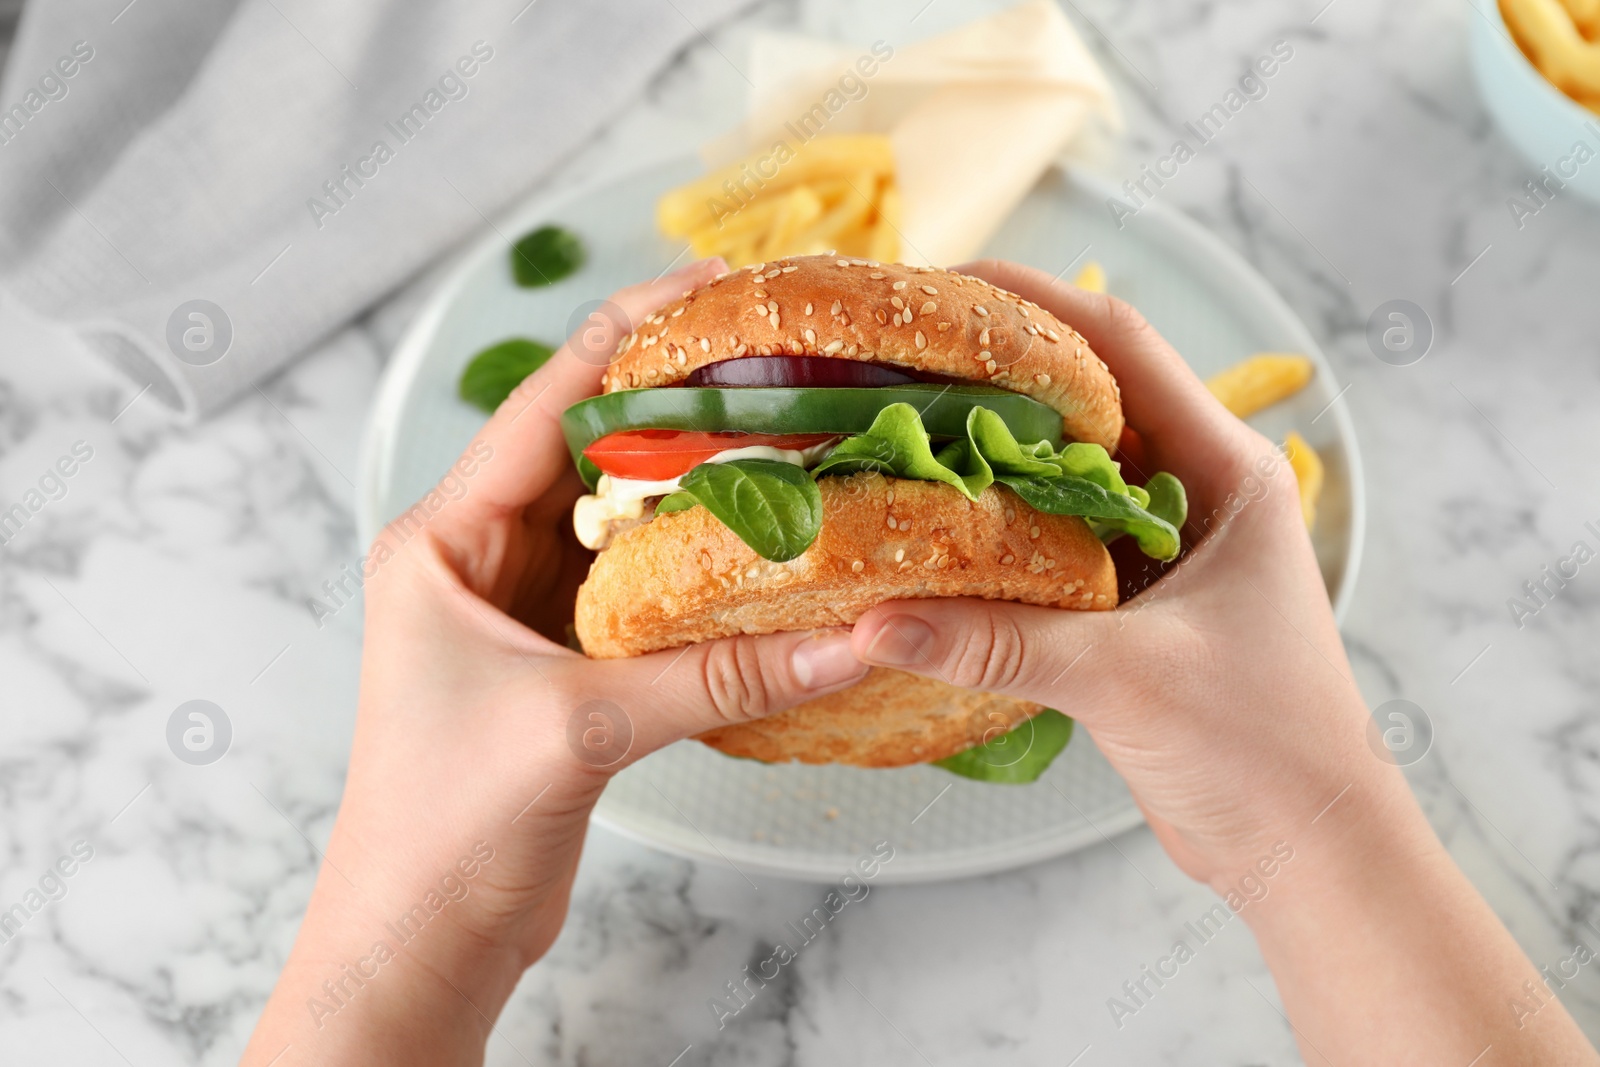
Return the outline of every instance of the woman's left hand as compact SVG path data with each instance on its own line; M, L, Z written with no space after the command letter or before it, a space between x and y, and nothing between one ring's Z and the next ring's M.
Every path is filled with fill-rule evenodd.
M851 654L848 630L738 637L625 660L592 661L566 646L573 599L591 558L570 532L572 505L582 490L558 425L562 409L596 392L605 363L626 330L598 315L578 346L576 336L510 396L431 494L378 535L367 561L365 640L360 700L345 795L300 935L245 1056L244 1063L480 1063L488 1030L524 969L546 952L562 925L590 811L612 774L651 751L721 725L758 718L857 682L868 669ZM613 304L630 323L727 268L710 259L614 295Z

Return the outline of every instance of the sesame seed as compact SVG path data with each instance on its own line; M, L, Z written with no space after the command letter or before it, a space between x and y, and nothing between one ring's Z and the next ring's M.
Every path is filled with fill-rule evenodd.
M775 300L768 300L765 306L767 311L774 313L778 312L779 308Z
M908 284L903 280L901 281L897 281L893 283L892 288L897 291L905 289Z
M851 565L854 572L859 573L864 570L864 563L860 560L855 560Z
M990 329L986 327L980 332L979 339L980 344L986 346L990 343Z
M676 359L679 365L685 365L687 360L687 354L685 350L680 350L677 355Z
M813 313L813 303L807 302L805 309L805 314L809 316Z
M1056 331L1047 329L1044 332L1048 339L1053 343L1059 343L1060 338Z
M735 358L740 357L746 354L748 350L748 345L741 342L733 352Z
M838 267L846 267L850 265L847 260L840 259L836 261Z
M892 505L895 498L895 493L891 490L887 492L886 499L886 504Z
M946 322L939 322L937 326L938 332L946 332L950 327L950 323Z
M772 329L776 329L779 327L780 321L779 315L775 312L773 312L768 316L768 320Z
M1039 526L1035 525L1030 527L1029 534L1030 538L1035 539L1039 537L1041 532Z
M711 344L708 338L702 338L700 342L700 346L704 352L710 352L711 348Z
M890 529L897 529L897 522L894 516L888 515L886 521L887 527Z
M681 307L673 312L671 317L675 318L681 316L684 312L685 308Z
M869 278L876 280L881 280L887 276L880 272L873 272L869 274Z
M923 292L932 295L937 295L937 289L930 285L923 285L921 288Z
M816 340L816 335L814 330L808 328L804 331L804 335L808 343L815 344Z
M781 273L791 273L797 271L798 267L794 265L790 265L782 268Z
M756 303L754 307L756 314L763 316L769 313L763 303Z
M832 304L830 311L831 315L839 315L843 306L839 300L835 300Z
M991 375L995 372L997 365L996 361L990 358L985 365L987 370Z
M845 352L846 355L853 358L857 355L860 350L859 345L852 344L848 346Z
M1040 384L1045 385L1049 385L1051 381L1050 375L1042 373L1035 375L1035 380Z
M1039 332L1038 328L1030 323L1027 328L1028 333L1033 336L1038 336Z
M1005 520L1008 524L1014 521L1015 517L1015 513L1014 509L1007 507L1004 512Z
M887 324L888 318L887 314L880 308L875 313L875 317L880 325Z
M920 307L920 314L927 315L937 311L937 304L932 301L927 301Z
M975 305L974 310L980 317L988 317L989 313L987 309L982 305Z
M765 291L760 289L756 289L753 294L758 298L766 299L769 294Z
M825 355L832 355L837 353L843 349L845 343L841 340L835 340L826 345L822 350Z
M1014 555L1008 553L1000 559L1000 563L1007 565L1014 563L1015 559Z
M915 338L916 347L919 349L925 348L927 343L925 335L920 331L916 331Z
M992 359L992 352L986 349L980 351L977 357L979 360L988 361Z
M897 550L895 554L895 561L898 563L904 561L905 551L903 548Z
M905 305L903 301L899 296L891 297L891 305L897 309L904 309Z

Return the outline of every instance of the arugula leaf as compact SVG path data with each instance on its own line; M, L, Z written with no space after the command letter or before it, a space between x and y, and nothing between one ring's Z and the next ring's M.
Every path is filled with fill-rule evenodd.
M488 347L476 354L463 371L458 384L459 395L464 400L492 414L520 383L549 359L554 350L551 346L525 338L512 338Z
M936 766L967 778L994 783L1027 784L1037 780L1070 741L1074 720L1052 709L1047 710L989 742L934 762Z
M583 245L577 236L557 226L545 225L526 234L512 246L510 257L513 276L519 286L533 288L552 284L572 274L582 266L585 256Z
M722 463L704 463L691 469L680 481L679 490L665 497L656 507L657 514L682 510L700 503L760 556L779 563L800 556L819 534L823 515L821 491L803 467L775 460L740 459Z

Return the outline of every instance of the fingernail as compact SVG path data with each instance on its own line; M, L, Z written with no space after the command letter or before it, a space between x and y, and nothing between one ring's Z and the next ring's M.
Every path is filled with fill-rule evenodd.
M920 666L930 663L929 653L934 643L934 632L927 623L916 617L901 615L894 615L888 617L867 648L866 657L871 662L891 666Z
M801 642L792 652L792 668L802 686L811 689L822 689L859 679L869 668L851 652L850 634L846 632L829 632L816 635Z

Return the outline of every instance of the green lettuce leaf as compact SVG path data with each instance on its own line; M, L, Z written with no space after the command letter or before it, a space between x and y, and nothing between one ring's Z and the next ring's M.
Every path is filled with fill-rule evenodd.
M707 463L694 467L681 479L678 490L664 498L656 507L657 514L682 510L700 503L759 555L777 563L799 557L820 533L823 512L820 489L805 469L785 462L757 459L740 459L722 463Z
M1073 720L1057 711L1049 709L989 742L934 762L936 766L967 778L994 783L1027 784L1037 780L1069 742L1073 729Z
M904 478L944 482L974 501L990 484L1003 483L1040 512L1085 517L1104 538L1131 534L1145 554L1164 561L1174 559L1180 550L1179 530L1186 514L1186 502L1181 484L1169 474L1157 474L1144 489L1126 484L1117 465L1101 445L1070 443L1058 452L1047 442L1018 443L1001 417L985 408L973 408L968 415L966 437L946 444L935 454L915 408L903 403L884 408L866 433L845 439L813 472L814 476L872 471Z

